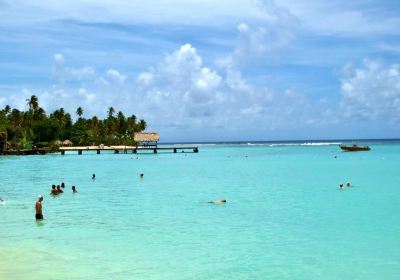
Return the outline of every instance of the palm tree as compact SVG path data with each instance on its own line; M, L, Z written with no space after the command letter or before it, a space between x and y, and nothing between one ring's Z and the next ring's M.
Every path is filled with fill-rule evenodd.
M36 120L42 120L46 117L46 113L44 109L40 107L39 107L34 111L33 115L33 119Z
M84 111L83 111L82 107L78 107L76 111L76 115L77 113L79 120L83 114Z
M27 103L28 107L29 105L29 109L32 113L33 112L39 107L38 99L37 96L33 95L32 95L30 99L26 99Z
M8 105L6 105L3 110L4 114L7 115L11 112L11 107Z
M0 149L1 150L5 151L7 146L7 135L8 137L7 130L7 120L5 114L4 112L4 114L0 114L0 138L4 139L3 147L1 148Z
M112 118L114 113L115 113L115 111L113 107L109 107L108 112L108 118L111 119Z
M145 120L141 119L138 124L138 126L139 132L144 131L147 127L147 122L146 124Z

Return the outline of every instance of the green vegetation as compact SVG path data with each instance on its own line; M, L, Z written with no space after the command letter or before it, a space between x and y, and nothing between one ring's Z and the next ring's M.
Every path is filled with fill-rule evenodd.
M108 117L102 121L97 116L87 119L83 118L84 111L81 106L76 109L77 120L74 123L70 114L65 112L63 108L58 109L49 115L47 115L44 109L39 106L39 100L34 94L30 99L27 99L28 111L21 111L17 109L13 109L7 105L0 112L0 153L8 149L30 149L33 145L39 147L49 147L59 146L64 140L68 139L75 145L97 145L101 144L110 145L134 145L134 132L140 132L146 129L146 122L142 120L137 121L135 114L127 118L121 111L114 116L115 111L113 107L108 108Z

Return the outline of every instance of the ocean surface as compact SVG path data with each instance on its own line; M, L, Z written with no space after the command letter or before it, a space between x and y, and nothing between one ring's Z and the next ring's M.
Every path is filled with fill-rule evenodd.
M376 141L360 143L367 144L373 149L368 152L342 152L338 146L339 141L312 142L308 141L289 142L204 144L199 146L199 153L122 154L86 152L82 155L72 152L62 156L57 154L42 156L0 156L0 196L6 201L0 204L0 279L195 279L400 279L400 141ZM39 194L43 194L43 222L35 222L34 204ZM49 196L51 184L66 183L65 193L57 197ZM206 202L218 199L227 199L226 205L215 205ZM341 191L337 186L348 181L352 186ZM71 185L76 185L79 194L72 194ZM90 178L96 173L96 181Z

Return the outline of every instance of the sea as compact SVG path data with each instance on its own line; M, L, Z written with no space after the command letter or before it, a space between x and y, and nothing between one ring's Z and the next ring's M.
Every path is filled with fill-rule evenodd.
M330 141L242 142L214 143L198 143L199 153L160 153L118 154L107 152L84 151L81 156L75 152L30 156L0 156L0 238L0 279L144 279L148 280L213 279L400 279L400 140L359 140L358 145L368 145L372 148L367 152L342 152L338 144L352 141ZM40 193L43 197L43 221L35 221L35 202ZM60 184L65 183L64 193L56 197L49 195L52 184ZM207 203L220 198L228 201L223 205ZM78 193L72 194L71 185L76 185ZM351 185L340 190L339 185L347 183Z

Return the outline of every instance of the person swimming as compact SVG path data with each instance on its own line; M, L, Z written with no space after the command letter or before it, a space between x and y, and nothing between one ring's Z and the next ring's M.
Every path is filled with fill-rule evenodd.
M63 190L61 190L60 185L57 185L57 190L58 194L61 193L63 193Z
M339 189L343 189L343 185L342 182L339 186Z
M144 177L144 173L140 173L140 178L143 179Z
M36 220L43 220L42 207L43 196L41 195L39 195L35 205L35 209L36 213L35 216Z
M55 185L52 185L52 189L50 194L53 195L58 195L59 194L58 190L57 190Z
M347 187L351 187L351 186L350 182L347 182L346 185Z
M77 191L75 186L72 186L72 191L73 193L77 193L79 191Z
M224 199L222 200L216 200L210 201L207 203L218 204L224 204L228 201Z
M92 174L92 180L95 180L96 179L96 175L94 174Z
M61 188L65 188L65 185L63 181L61 184Z

